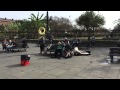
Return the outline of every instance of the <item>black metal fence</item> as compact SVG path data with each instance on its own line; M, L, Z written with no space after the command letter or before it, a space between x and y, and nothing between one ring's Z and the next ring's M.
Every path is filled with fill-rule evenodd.
M56 38L59 37L87 37L88 36L88 32L83 30L70 30L66 32L64 31L66 30L51 30L50 33L52 35ZM17 34L18 38L20 38L26 37L28 39L38 39L39 35L37 31L35 32L15 32L9 31L11 32L0 32L0 38L6 38L4 37L14 38ZM108 34L108 32L95 32L94 36L95 35L96 36L98 37L103 36L107 36ZM90 31L90 36L91 36L94 34L92 33L94 32Z

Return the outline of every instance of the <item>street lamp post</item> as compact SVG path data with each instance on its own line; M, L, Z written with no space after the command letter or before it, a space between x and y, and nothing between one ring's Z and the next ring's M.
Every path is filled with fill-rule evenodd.
M46 32L45 36L46 37L47 37L49 29L49 14L47 10L46 19L46 30L47 34ZM45 37L45 39L46 42L46 38Z
M49 31L49 22L48 24L49 20L49 14L47 10L47 31Z
M48 33L50 29L51 31L51 26L52 18L50 17L49 19L49 14L47 10L47 26L46 24L47 27L46 28Z
M50 31L51 29L52 17L50 17Z
M52 36L50 32L51 30L51 26L52 18L50 17L49 19L49 14L47 10L47 38L51 40ZM53 41L49 42L52 43L52 42Z

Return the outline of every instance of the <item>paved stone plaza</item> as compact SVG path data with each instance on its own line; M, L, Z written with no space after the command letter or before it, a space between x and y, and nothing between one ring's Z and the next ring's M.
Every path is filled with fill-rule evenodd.
M119 57L115 57L114 61L117 61L110 65L109 61L110 60L108 56L109 50L109 48L101 47L102 48L97 48L95 47L90 49L92 53L92 55L88 56L73 56L72 58L68 59L61 58L61 59L50 58L49 56L43 56L39 54L39 47L36 46L36 44L29 44L30 49L29 47L27 50L27 52L15 52L11 53L1 52L2 49L0 44L0 79L119 79L120 77L120 64L118 61L115 60L119 59ZM20 63L21 55L24 55L22 54L27 54L31 55L30 65L28 66L21 66ZM106 63L107 61L108 63Z

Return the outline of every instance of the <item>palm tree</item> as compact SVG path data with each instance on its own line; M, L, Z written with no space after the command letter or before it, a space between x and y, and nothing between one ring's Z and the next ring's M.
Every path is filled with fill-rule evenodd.
M44 26L45 20L46 19L42 19L42 18L44 14L43 13L40 17L39 15L39 11L36 17L36 15L32 13L30 18L27 19L30 19L33 24L35 25L36 30L37 30L42 26Z

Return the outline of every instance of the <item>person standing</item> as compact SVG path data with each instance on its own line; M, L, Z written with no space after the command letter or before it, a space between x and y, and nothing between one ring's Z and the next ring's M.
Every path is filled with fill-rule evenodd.
M24 37L22 41L23 45L22 47L25 48L28 46L27 43L26 37L25 39Z
M91 46L95 46L95 40L96 42L95 36L92 36L91 41Z
M7 49L8 41L6 39L2 42L2 46L3 50L6 50Z
M45 38L42 36L39 41L40 46L39 44L40 48L40 54L42 54L43 50L44 52L45 44Z

